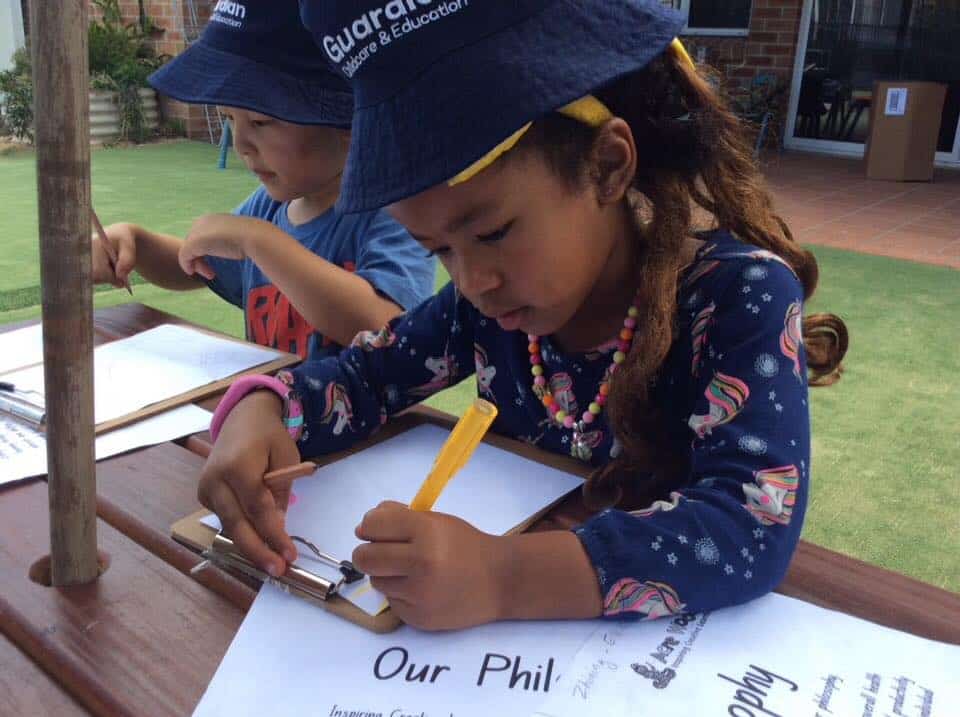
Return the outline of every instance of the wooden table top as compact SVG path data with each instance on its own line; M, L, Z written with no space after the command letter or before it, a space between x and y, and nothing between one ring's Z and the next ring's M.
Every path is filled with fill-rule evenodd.
M204 458L182 446L183 441L140 450L97 463L98 546L109 558L109 569L92 585L53 589L30 580L30 565L49 552L47 484L39 479L0 489L0 690L0 714L188 715L200 699L256 593L246 585L214 569L188 574L201 558L169 537L170 524L198 509L195 482ZM802 541L778 592L925 637L960 644L960 596L904 576ZM136 303L97 311L95 324L97 343L125 337L165 322L182 323L179 319ZM551 512L536 528L568 527L582 521L587 512L575 495Z

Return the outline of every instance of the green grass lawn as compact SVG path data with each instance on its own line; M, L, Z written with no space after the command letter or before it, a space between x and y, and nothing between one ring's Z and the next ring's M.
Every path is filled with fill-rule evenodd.
M92 153L92 201L104 225L120 221L132 221L159 231L181 235L186 233L195 217L207 212L230 211L257 186L257 180L232 156L225 171L216 168L219 151L216 146L195 142L173 142L116 149L95 149ZM0 159L0 206L4 207L0 219L4 248L0 255L0 311L29 304L33 295L39 296L39 277L35 161L33 152L21 152Z
M960 591L960 524L953 511L960 503L960 413L955 409L960 403L960 271L815 247L821 270L821 286L808 311L828 310L843 316L850 330L851 342L844 377L836 386L811 390L814 444L812 497L803 536L807 540L955 591ZM238 204L256 184L233 156L228 171L216 170L217 148L205 144L185 142L132 148L96 150L93 155L94 200L103 222L134 221L164 232L183 234L197 214L226 210ZM7 246L0 259L0 324L39 316L35 183L32 153L0 159L0 200L5 208L1 225ZM172 293L135 283L133 299L235 335L242 335L242 315L209 292ZM431 399L430 405L458 413L474 392L470 380ZM95 293L95 306L107 306L132 300L125 292L110 289Z

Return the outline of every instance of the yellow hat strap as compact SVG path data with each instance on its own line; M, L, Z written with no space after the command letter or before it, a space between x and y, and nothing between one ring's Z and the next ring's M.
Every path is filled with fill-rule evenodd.
M556 110L560 113L594 128L600 126L614 116L605 105L592 95L588 95ZM501 156L514 147L529 129L532 123L528 123L501 142L484 156L459 173L447 182L450 187L467 181L472 178L492 164Z

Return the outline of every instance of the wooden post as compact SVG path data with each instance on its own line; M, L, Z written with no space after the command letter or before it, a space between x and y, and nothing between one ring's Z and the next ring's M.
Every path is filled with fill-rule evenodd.
M52 585L59 586L90 582L98 576L95 498L93 372L93 329L91 276L90 163L88 101L87 0L31 1L30 6L38 191L48 457Z

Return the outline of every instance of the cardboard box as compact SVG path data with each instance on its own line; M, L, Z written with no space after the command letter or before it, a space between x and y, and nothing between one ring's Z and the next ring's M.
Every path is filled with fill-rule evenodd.
M867 177L871 179L902 181L928 181L932 179L937 142L946 90L946 85L932 82L893 82L875 82L872 100L869 135L865 154Z

